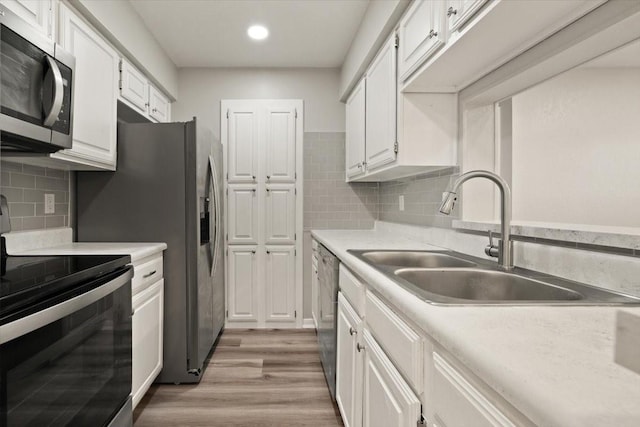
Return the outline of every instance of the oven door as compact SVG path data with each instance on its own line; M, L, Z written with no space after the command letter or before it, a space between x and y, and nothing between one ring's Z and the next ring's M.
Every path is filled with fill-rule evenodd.
M54 152L63 148L70 148L72 143L72 89L74 58L9 11L5 11L0 17L0 124L3 154L34 152Z
M56 301L63 301L0 327L0 426L106 426L127 402L131 389L132 346L131 341L131 266L107 277L95 280L74 289L75 295L59 296Z

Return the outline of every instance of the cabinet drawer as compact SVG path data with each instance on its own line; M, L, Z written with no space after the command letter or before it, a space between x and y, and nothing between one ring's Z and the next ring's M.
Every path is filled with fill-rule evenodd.
M134 276L132 280L132 295L135 295L159 280L163 277L163 258L161 253L157 255L138 265L134 263Z
M357 279L343 264L340 264L339 271L339 288L361 318L364 314L364 297L365 289L364 284Z
M393 360L394 364L419 394L423 391L423 339L405 322L399 317L383 302L371 292L367 292L365 305L366 321L373 335L389 357Z
M433 389L438 391L433 396L434 415L436 424L448 427L465 426L484 427L512 427L524 425L519 422L515 423L495 406L482 392L475 387L453 366L435 351L433 357L434 366L433 375Z

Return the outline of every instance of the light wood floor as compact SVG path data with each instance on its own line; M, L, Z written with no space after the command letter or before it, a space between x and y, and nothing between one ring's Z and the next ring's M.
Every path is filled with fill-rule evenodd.
M134 427L155 426L342 426L338 410L332 402L321 367L315 333L309 329L287 330L224 330L224 332L199 385L153 385L134 412Z

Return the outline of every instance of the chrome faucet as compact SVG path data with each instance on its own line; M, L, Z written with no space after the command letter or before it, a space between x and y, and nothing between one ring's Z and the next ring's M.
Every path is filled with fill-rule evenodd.
M512 244L510 236L511 210L511 191L506 181L496 174L492 172L484 170L475 170L463 174L455 181L450 191L443 192L443 200L439 210L443 214L449 215L451 212L457 199L457 190L466 181L473 178L485 178L493 182L499 187L501 194L501 232L502 240L496 247L493 243L492 233L489 232L490 243L485 249L486 254L493 257L498 257L498 262L503 270L509 270L513 269L513 259Z

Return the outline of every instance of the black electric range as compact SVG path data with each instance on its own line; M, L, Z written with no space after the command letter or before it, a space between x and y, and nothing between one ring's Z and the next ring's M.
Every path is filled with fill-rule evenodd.
M112 275L118 276L130 262L130 255L111 255L107 256L95 255L27 256L11 256L3 255L2 260L2 273L0 281L0 325L10 322L18 318L26 316L62 300L71 298L82 293L87 283Z

